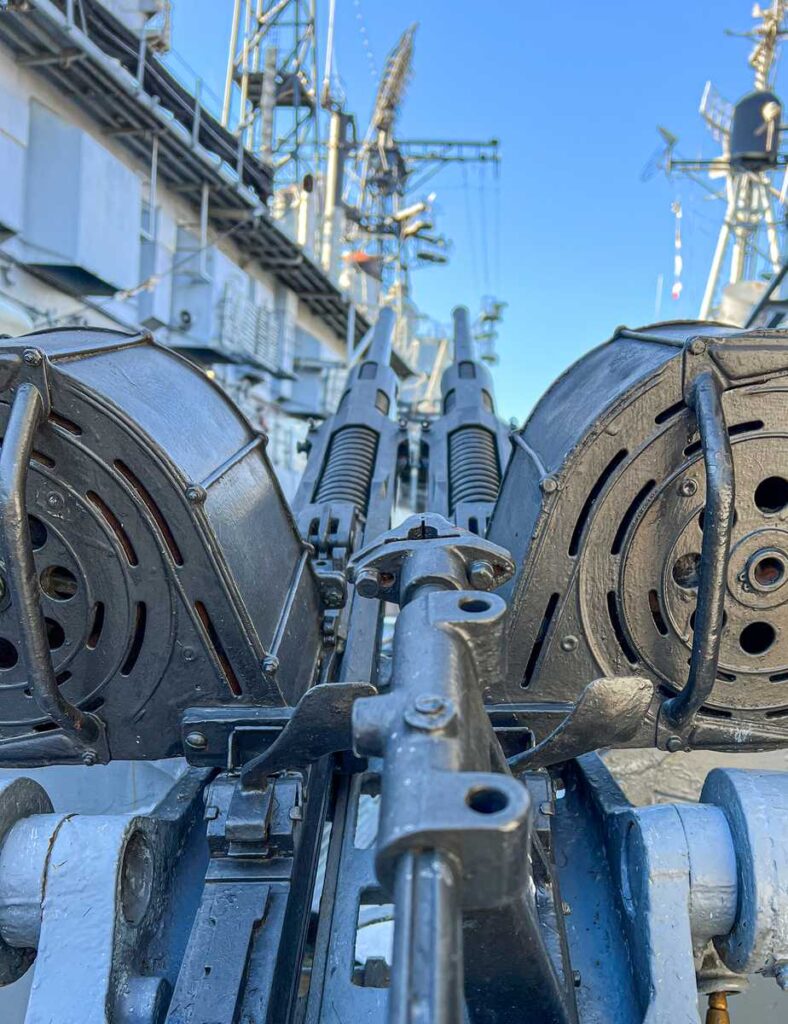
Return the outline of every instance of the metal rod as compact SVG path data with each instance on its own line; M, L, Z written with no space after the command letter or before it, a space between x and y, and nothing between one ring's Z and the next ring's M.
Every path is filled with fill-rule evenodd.
M389 1016L389 1024L458 1024L463 1018L462 928L456 870L448 854L433 850L402 854L397 865L395 887L395 926Z
M666 721L676 729L688 728L714 687L719 657L726 585L726 574L733 520L735 493L732 453L722 405L720 384L712 371L704 371L695 381L691 391L690 402L697 420L702 445L707 487L696 619L688 680L681 693L664 703L662 713Z
M21 383L13 402L0 454L0 542L5 560L5 569L18 622L21 653L29 675L29 685L38 707L69 735L81 744L91 744L99 738L99 729L96 721L65 700L58 687L51 659L44 616L40 607L38 576L34 560L26 503L26 483L35 434L44 414L44 404L40 392L32 383Z

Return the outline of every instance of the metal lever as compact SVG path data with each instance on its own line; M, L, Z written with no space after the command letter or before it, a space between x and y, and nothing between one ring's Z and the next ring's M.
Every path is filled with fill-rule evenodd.
M571 712L549 735L536 746L510 757L507 762L515 774L565 761L597 749L632 739L642 725L653 697L654 687L650 680L638 677L604 677L588 683Z
M26 483L35 434L45 415L44 399L35 384L24 382L17 387L0 453L0 537L12 599L18 619L21 652L28 672L32 695L41 711L47 715L80 747L85 748L84 761L92 763L100 758L96 746L103 746L103 725L95 716L83 713L63 697L56 680L49 647L44 616L40 605L38 581L26 508Z
M260 788L270 774L278 771L300 767L310 764L329 754L352 749L353 742L351 713L354 701L360 697L374 696L377 692L373 684L360 682L338 682L315 685L301 697L284 729L269 748L245 764L241 772L241 781L244 789Z

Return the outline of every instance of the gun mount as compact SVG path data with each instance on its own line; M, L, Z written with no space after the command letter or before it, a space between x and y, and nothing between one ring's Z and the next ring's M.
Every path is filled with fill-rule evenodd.
M620 332L565 373L511 440L496 417L491 378L472 350L466 310L457 309L454 362L443 374L443 412L422 438L429 461L428 507L392 521L408 425L396 420L397 386L389 364L393 317L383 309L333 418L310 433L310 458L291 511L278 489L261 439L203 374L149 339L91 330L43 332L0 345L0 554L0 765L7 768L183 756L188 764L165 799L143 814L77 815L52 805L45 771L0 787L0 984L36 970L26 1024L321 1024L338 1018L396 1024L508 1024L525 1019L554 1024L697 1020L697 994L711 994L714 1013L758 971L788 987L788 774L728 769L711 771L698 804L635 807L626 800L597 752L604 747L751 750L788 746L788 443L785 416L788 350L782 334L691 323ZM93 951L74 964L74 941Z

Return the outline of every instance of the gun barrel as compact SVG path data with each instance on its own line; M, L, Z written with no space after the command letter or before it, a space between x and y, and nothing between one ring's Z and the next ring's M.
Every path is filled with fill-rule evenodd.
M458 306L453 310L454 328L454 362L456 366L462 362L476 362L477 358L475 343L470 330L470 316L468 308L464 306Z
M385 366L389 364L391 356L394 330L396 322L396 316L394 310L390 307L385 307L380 310L376 321L371 329L371 339L366 361L371 361Z

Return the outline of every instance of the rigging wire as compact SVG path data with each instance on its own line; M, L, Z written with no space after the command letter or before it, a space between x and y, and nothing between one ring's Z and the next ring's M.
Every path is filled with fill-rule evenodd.
M501 178L499 164L495 164L494 173L493 219L494 223L493 230L494 234L493 241L493 277L494 290L497 295L501 287L501 250L502 246L501 227L502 200L501 193Z
M476 243L474 219L472 213L470 190L468 178L467 168L465 164L461 164L463 183L463 187L466 211L466 218L468 239L470 244L472 280L475 292L479 295L480 289L479 285L478 260Z
M355 9L356 18L361 38L363 48L368 64L371 77L376 83L379 79L379 73L374 55L369 38L362 9L361 0L353 0L353 5Z
M490 265L489 254L490 240L488 227L487 206L486 174L484 164L479 164L478 169L478 188L480 219L481 252L483 272L483 281L486 292L490 292Z

